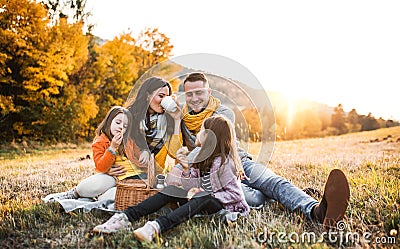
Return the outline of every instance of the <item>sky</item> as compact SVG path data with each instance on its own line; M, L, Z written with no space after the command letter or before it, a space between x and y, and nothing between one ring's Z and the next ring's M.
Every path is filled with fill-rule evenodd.
M170 38L174 46L173 55L178 56L196 53L209 53L227 57L239 63L248 69L268 91L278 91L294 98L304 98L333 106L341 103L346 111L355 108L359 114L366 115L370 112L377 118L400 120L400 93L397 89L400 79L400 1L394 1L262 1L209 0L199 1L158 0L146 1L118 0L88 0L87 7L92 13L91 22L95 23L94 34L105 39L112 39L124 32L132 32L134 37L145 28L156 28Z

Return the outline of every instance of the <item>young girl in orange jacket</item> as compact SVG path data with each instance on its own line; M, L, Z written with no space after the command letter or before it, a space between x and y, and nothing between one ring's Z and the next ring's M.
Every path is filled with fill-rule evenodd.
M122 180L127 178L142 179L146 177L146 170L150 154L154 154L156 163L159 169L164 167L167 154L174 156L176 152L180 147L179 137L180 117L180 111L179 107L174 113L166 113L161 104L162 99L166 96L171 95L171 88L169 83L157 77L151 77L142 84L134 101L127 109L120 106L115 106L109 111L104 119L96 130L96 136L92 145L96 174L89 177L80 182L75 188L65 192L49 195L44 199L49 200L76 199L80 197L93 198L99 200L115 198L116 184L116 179Z

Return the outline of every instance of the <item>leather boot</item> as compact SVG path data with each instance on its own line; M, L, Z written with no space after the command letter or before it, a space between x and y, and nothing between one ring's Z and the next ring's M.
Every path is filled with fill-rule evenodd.
M337 222L343 218L348 206L350 195L349 185L346 177L342 171L338 169L335 169L330 172L327 182L326 182L323 196L321 202L314 207L311 214L313 221L323 224L323 229L326 230L335 226Z

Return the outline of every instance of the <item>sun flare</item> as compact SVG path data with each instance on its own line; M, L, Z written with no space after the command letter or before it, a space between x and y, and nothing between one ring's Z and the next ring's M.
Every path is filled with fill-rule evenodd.
M290 93L286 95L287 99L287 124L289 129L292 125L293 119L294 119L295 111L295 104L296 98L294 94L292 93Z

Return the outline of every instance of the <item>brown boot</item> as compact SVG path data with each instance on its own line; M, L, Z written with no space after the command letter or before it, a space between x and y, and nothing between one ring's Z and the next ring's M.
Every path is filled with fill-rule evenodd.
M341 220L343 218L349 202L350 194L349 185L346 177L342 171L338 169L335 169L330 172L327 182L326 182L323 196L321 202L313 208L312 212L312 216L313 220L319 223L323 223L323 229L326 230L335 226L337 221Z

